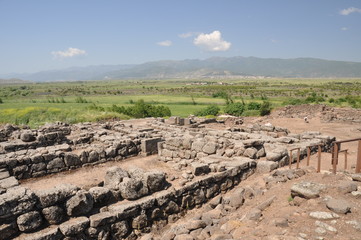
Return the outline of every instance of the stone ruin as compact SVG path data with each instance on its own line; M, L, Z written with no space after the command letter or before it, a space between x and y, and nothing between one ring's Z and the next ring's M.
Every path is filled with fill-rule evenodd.
M270 125L260 125L238 126L223 130L208 128L206 124L216 122L215 119L183 119L176 117L168 119L149 119L146 125L134 126L126 121L105 123L88 123L69 125L61 123L46 125L36 130L7 125L0 130L0 239L136 239L144 233L165 225L178 219L189 210L202 205L218 195L231 189L256 171L267 172L295 161L297 156L289 156L288 149L299 147L301 158L306 157L308 145L323 144L323 151L329 151L335 138L316 132L307 132L300 134L291 134L287 129ZM73 184L62 184L50 189L32 190L21 186L18 180L38 177L112 161L119 161L132 156L146 156L158 153L158 161L168 168L169 172L154 170L146 171L137 167L127 170L117 167L108 168L103 183L85 190ZM313 153L318 149L312 147Z

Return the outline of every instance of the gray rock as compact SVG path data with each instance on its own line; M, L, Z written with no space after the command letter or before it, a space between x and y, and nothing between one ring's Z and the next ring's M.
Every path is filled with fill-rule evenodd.
M337 229L333 227L326 223L320 221L316 221L315 224L315 225L328 231L336 233L337 231Z
M96 228L100 228L102 226L107 226L115 222L117 213L103 212L99 212L101 213L94 214L89 217L90 223L90 227Z
M127 177L128 179L129 175L128 172L118 167L112 167L107 170L104 181L104 187L106 187L110 189L118 190L119 189L119 185L123 180L123 179Z
M36 140L35 136L34 135L31 130L26 130L22 132L20 136L20 139L25 142L31 142Z
M61 207L57 206L53 206L46 208L42 209L42 213L44 217L49 223L50 224L58 224L62 222L64 220L65 216L65 212Z
M311 215L309 216L315 219L322 220L331 220L336 219L340 217L338 214L332 212L328 212L314 211L316 212L312 212L308 215Z
M345 214L351 212L351 206L349 202L345 200L341 199L335 199L333 198L329 200L326 203L327 208L336 213Z
M41 226L42 222L42 219L40 213L36 211L31 211L33 212L26 213L22 215L20 215L17 219L17 224L20 231L25 232L32 231L36 229Z
M291 188L291 193L292 197L298 196L301 197L308 199L314 198L318 198L320 196L320 192L325 189L325 186L321 184L310 182L298 182L300 183L295 183Z
M167 205L164 210L167 214L169 214L178 213L179 211L180 210L178 205L173 201L169 201Z
M147 225L148 227L148 219L146 215L144 214L142 214L136 217L132 220L132 228L135 229L139 230L145 228Z
M94 187L89 189L89 193L90 193L94 201L94 205L98 206L102 206L107 204L108 203L109 203L113 196L112 192L107 188L105 187Z
M19 183L17 179L15 177L11 176L12 177L5 178L0 180L0 188L7 189L12 187L20 185L19 184Z
M145 181L150 192L156 192L162 190L163 190L166 185L166 176L164 172L158 171L153 171L151 172L146 172L143 177L144 181Z
M353 173L355 174L351 174L351 177L353 181L356 181L361 182L361 173Z
M210 169L208 165L206 164L204 164L196 162L197 163L192 163L192 171L195 176L197 176L209 173L210 171Z
M240 189L237 189L229 195L229 205L235 208L238 208L242 206L245 200L244 197L244 192L245 192L243 188L238 188Z
M278 163L271 161L258 161L257 164L257 172L262 173L267 173L273 171L273 170L278 168Z
M200 228L204 228L208 225L207 224L205 221L201 220L191 220L187 222L184 227L189 231L195 230Z
M248 140L243 140L242 143L243 143L245 147L249 147L262 146L264 143L264 141L260 139L246 139Z
M8 189L6 193L0 195L0 219L4 219L12 216L17 215L31 211L35 206L36 202L37 202L35 194L30 190L22 187L14 187L9 189Z
M217 144L213 142L209 142L205 144L202 149L203 151L204 152L208 154L215 154L217 149Z
M38 196L41 206L45 208L46 207L52 206L64 201L77 193L78 187L71 184L60 184L62 185L58 185L51 189L41 190L37 191L36 194Z
M288 220L287 218L276 218L272 219L272 224L277 227L281 227L286 228L284 227L289 227Z
M93 204L94 202L91 194L83 190L82 190L78 192L66 202L67 215L72 216L79 216L87 213L93 208Z
M3 179L10 177L10 175L8 171L6 170L4 171L0 171L0 180Z
M65 165L68 167L76 166L80 166L82 164L80 160L79 156L75 155L77 154L69 153L65 153L64 158Z
M246 218L250 220L258 220L260 219L262 215L262 211L261 210L257 208L254 208L252 209L247 213Z
M111 225L111 232L114 240L115 239L120 239L126 235L127 235L130 229L128 223L125 221L119 221L121 222L117 222Z
M140 180L133 178L124 178L122 182L119 185L119 189L121 193L121 195L124 199L133 200L137 199L147 194L149 192L144 191L145 189L148 190L147 186L144 186L143 182Z
M89 227L89 219L86 217L79 217L77 218L73 218L66 222L62 223L59 227L60 231L66 236L74 236L81 233L87 228Z
M39 231L35 232L37 233L29 234L28 236L24 236L22 239L23 240L59 240L64 239L64 237L61 232L60 232L58 227L54 228L47 228L43 230Z
M60 169L65 167L65 165L64 161L60 158L56 158L52 160L47 164L47 169L49 170L56 169Z
M248 157L252 159L255 159L258 151L257 149L253 147L249 147L248 149L247 147L243 153L243 156Z
M351 181L340 181L338 185L337 184L337 188L339 192L345 194L353 192L351 191L356 191L357 189L357 184Z
M201 152L203 148L206 143L204 139L197 139L192 143L191 150L193 150L197 152Z

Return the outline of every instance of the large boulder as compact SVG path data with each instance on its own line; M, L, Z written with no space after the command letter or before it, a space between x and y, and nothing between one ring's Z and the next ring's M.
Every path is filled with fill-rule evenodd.
M124 178L122 182L119 185L119 189L121 193L121 195L124 199L133 200L137 199L149 193L144 191L141 191L148 187L146 187L141 180L134 178Z
M36 211L31 211L33 212L26 213L22 215L20 215L17 219L17 224L20 231L25 232L32 231L36 229L41 226L42 222L42 219L40 213Z
M320 192L326 188L324 185L312 182L304 182L306 181L302 182L296 183L291 187L291 193L292 197L298 196L304 198L308 199L317 198L320 196Z
M36 197L34 193L30 190L22 187L14 187L9 189L8 189L6 193L0 195L0 221L3 219L7 219L7 218L12 216L21 214L33 210L37 201L36 202Z
M20 139L24 142L31 142L36 140L36 138L31 130L26 130L22 132L20 136Z
M77 217L79 218L74 218L69 220L69 221L62 223L59 227L60 231L66 236L74 236L81 233L87 228L89 227L89 219L86 217Z
M62 184L50 189L40 190L36 192L37 197L38 196L41 206L45 208L46 207L52 206L64 201L69 198L76 194L77 190L80 189L76 186L71 184Z
M93 207L93 202L94 204L93 198L91 194L83 190L78 192L77 193L77 194L70 198L66 203L67 214L70 216L80 216L85 214L89 212Z
M166 176L164 172L158 171L154 171L150 172L146 172L143 177L144 181L144 183L145 181L150 192L156 192L162 190L163 190L166 185Z
M128 172L118 167L112 167L108 169L106 173L104 183L104 187L115 190L117 190L119 189L119 185L123 180L124 178L128 178L129 176Z
M111 201L113 196L112 192L107 188L105 187L94 187L89 189L89 192L92 196L94 201L94 205L101 206L105 205Z
M349 202L345 200L341 199L337 199L331 198L333 199L329 199L326 203L327 208L336 213L345 214L351 212L351 206Z
M52 207L44 208L42 211L42 213L44 217L49 223L50 224L57 224L61 223L64 220L65 216L65 212L61 207L57 206L50 206Z

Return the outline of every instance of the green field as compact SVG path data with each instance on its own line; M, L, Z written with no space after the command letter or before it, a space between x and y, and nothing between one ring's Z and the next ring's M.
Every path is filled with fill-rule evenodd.
M172 79L168 80L131 80L74 82L40 83L5 85L0 85L0 123L25 124L35 127L48 122L61 121L70 123L116 119L126 119L130 117L108 110L114 105L128 107L142 98L147 104L167 106L172 114L185 117L213 104L217 105L223 112L226 102L224 98L219 97L219 93L226 93L233 102L243 102L245 106L244 116L260 114L256 110L247 110L247 105L251 102L261 104L266 101L270 102L273 108L291 104L316 103L322 103L334 106L348 106L361 109L361 79L231 79L217 79L187 80Z

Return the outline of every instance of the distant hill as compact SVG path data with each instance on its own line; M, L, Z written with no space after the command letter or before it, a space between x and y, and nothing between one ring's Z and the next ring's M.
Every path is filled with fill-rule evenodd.
M205 60L186 60L176 61L168 60L149 62L137 65L107 65L83 67L76 67L60 70L46 71L30 74L14 75L13 77L39 82L48 81L68 81L91 80L114 79L130 79L135 78L148 79L183 78L201 78L224 77L251 76L277 77L290 78L361 78L361 62L355 62L335 61L310 58L282 59L274 58L238 57L223 58L219 57L213 57Z
M11 79L0 79L0 85L11 84L16 84L29 83L29 81L22 80L20 79L13 78Z

